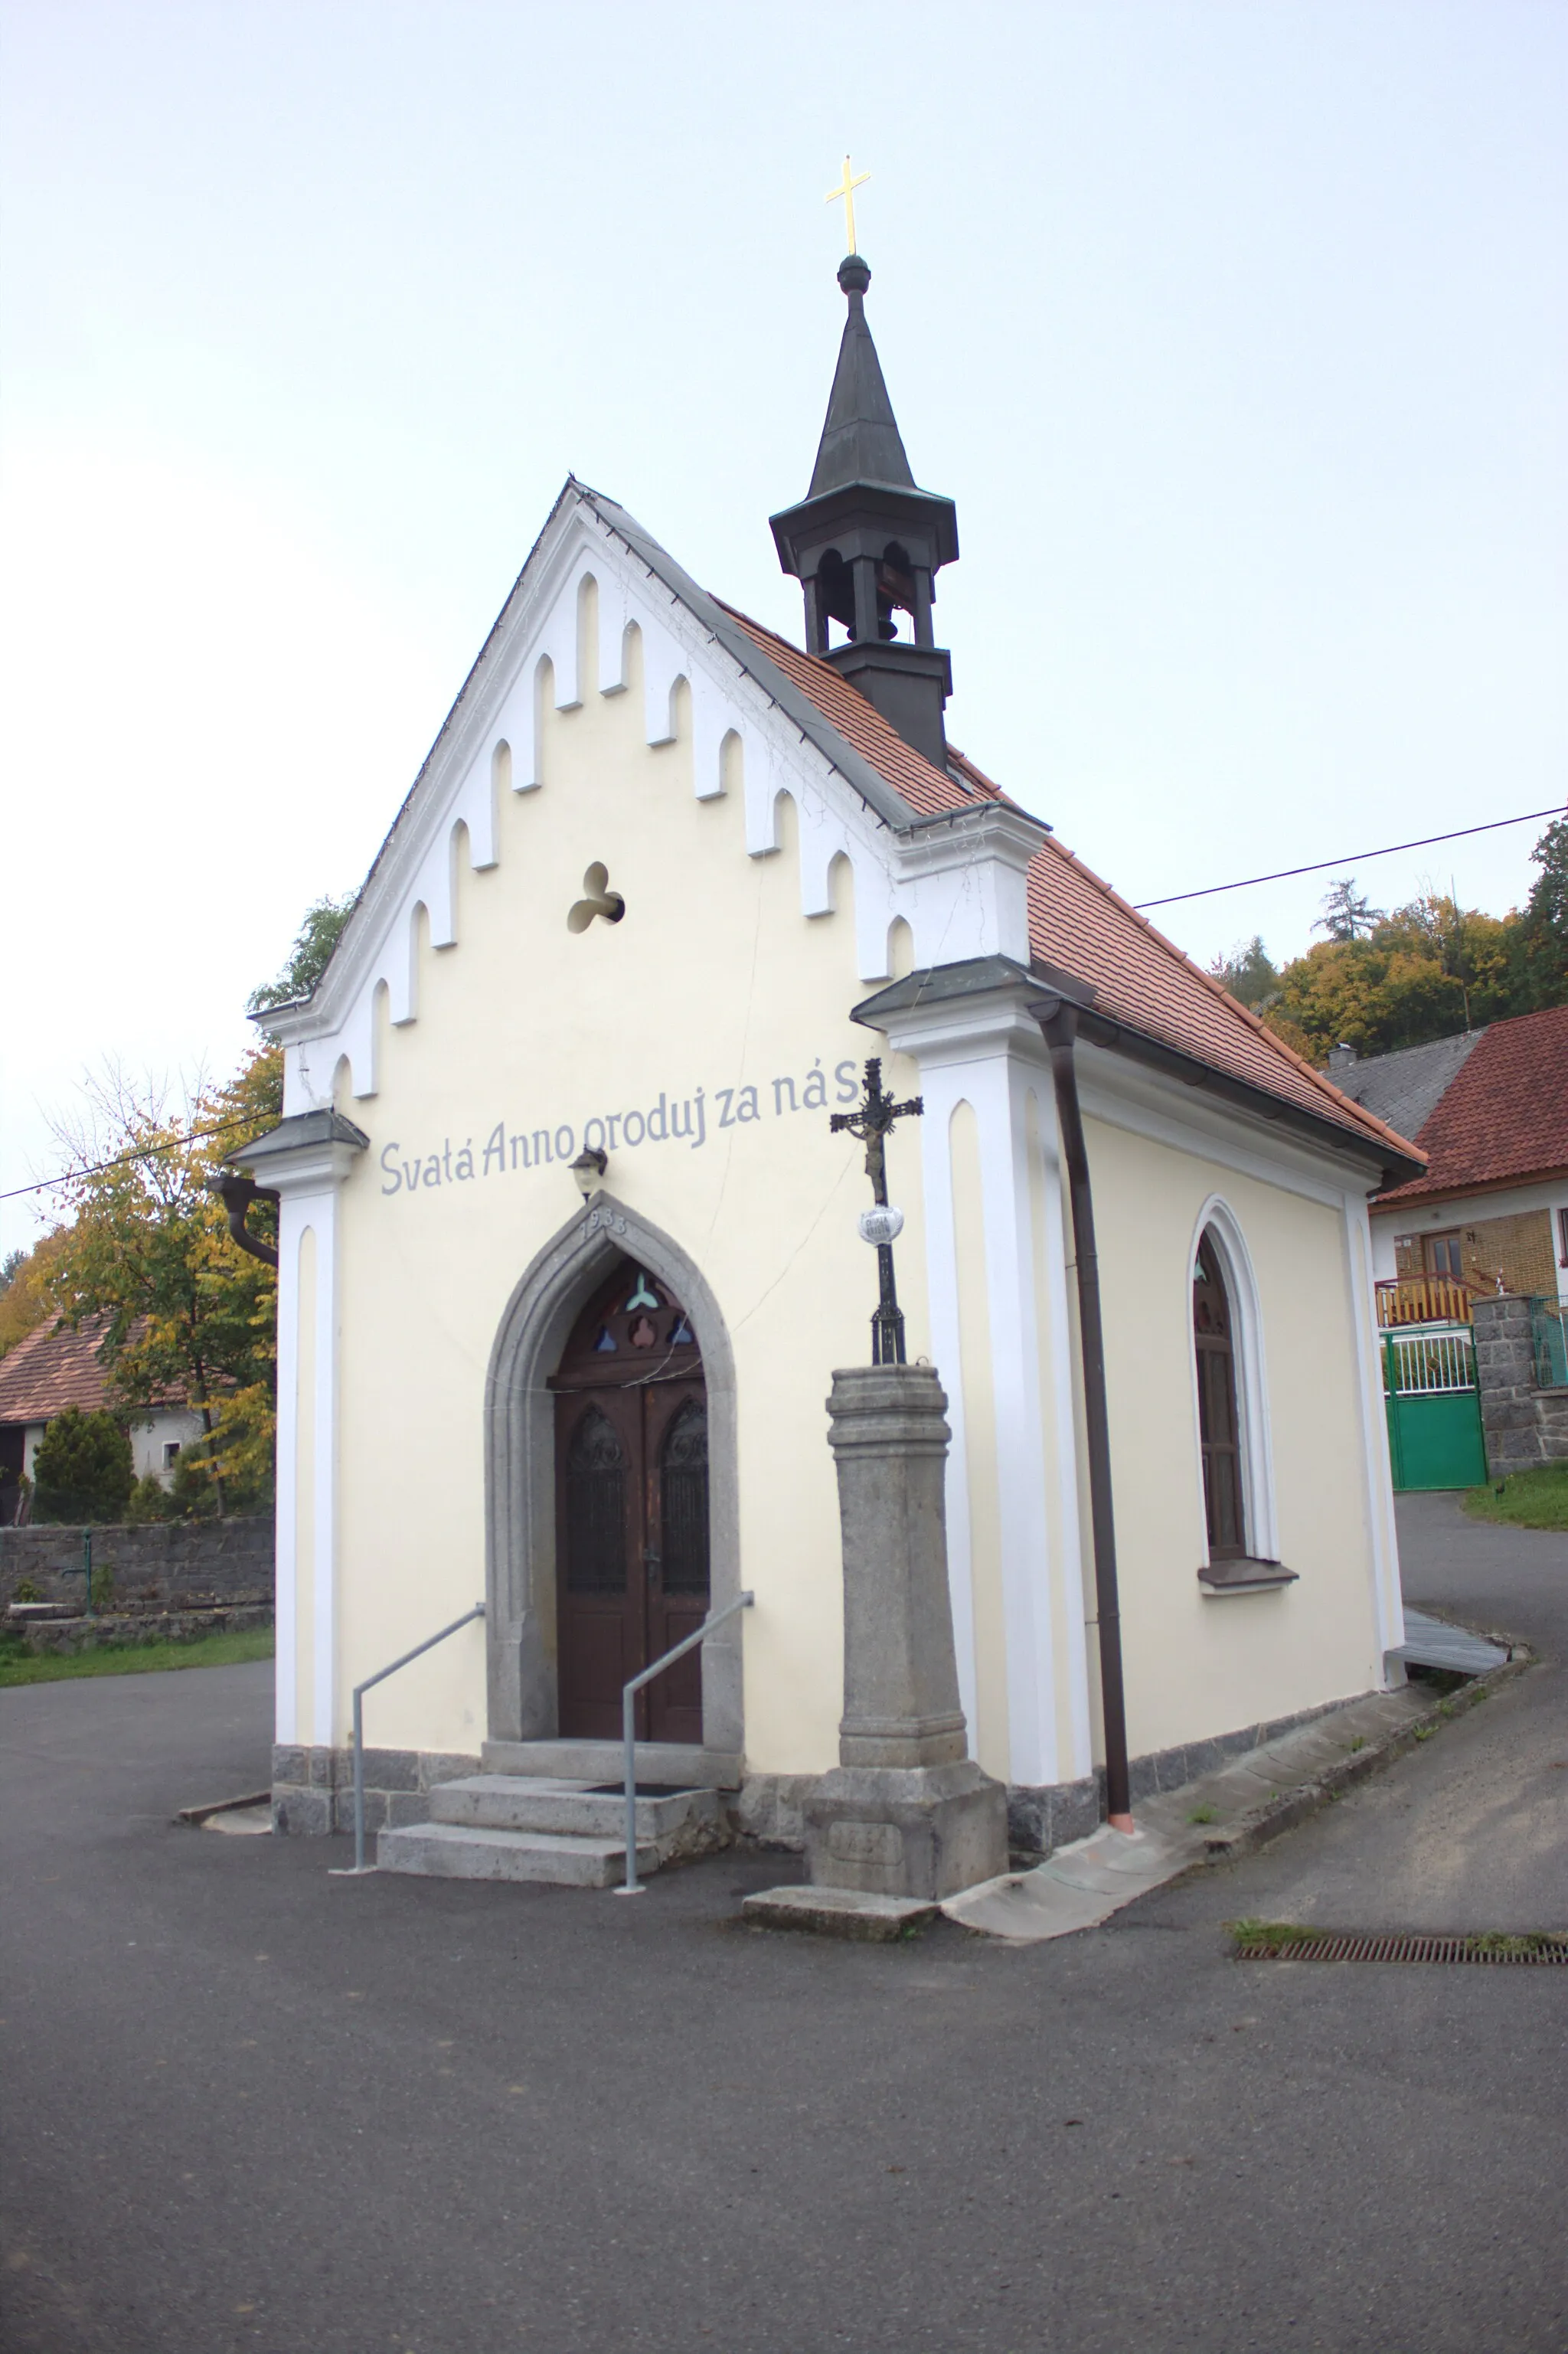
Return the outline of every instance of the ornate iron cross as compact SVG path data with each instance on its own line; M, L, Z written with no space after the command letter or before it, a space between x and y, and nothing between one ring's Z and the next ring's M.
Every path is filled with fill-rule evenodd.
M897 1104L882 1085L880 1058L869 1058L864 1066L863 1100L854 1112L831 1115L831 1133L848 1132L865 1142L865 1167L878 1208L886 1211L885 1140L900 1118L923 1115L923 1097L916 1097ZM903 1363L906 1361L904 1320L896 1300L892 1243L896 1225L876 1240L880 1290L879 1304L872 1320L873 1364Z

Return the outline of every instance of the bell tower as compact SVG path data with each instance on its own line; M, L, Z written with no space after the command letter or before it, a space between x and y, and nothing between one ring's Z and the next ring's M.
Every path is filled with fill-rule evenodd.
M836 273L849 307L825 421L808 496L769 519L782 567L803 583L806 649L831 661L912 747L940 769L947 762L943 712L951 686L950 658L933 640L934 574L959 555L955 504L915 485L863 309L871 273L863 259L852 251ZM833 621L848 635L832 643Z

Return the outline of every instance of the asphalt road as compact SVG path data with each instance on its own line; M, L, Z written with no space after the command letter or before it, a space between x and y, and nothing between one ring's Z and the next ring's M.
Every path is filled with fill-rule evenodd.
M257 1787L266 1776L268 1674L249 1667L0 1692L6 1900L2 1935L6 2354L502 2354L692 2353L800 2354L893 2346L901 2354L1225 2354L1314 2347L1337 2354L1563 2354L1568 2326L1568 1973L1547 1969L1235 1965L1219 1925L1243 1913L1483 1925L1533 1885L1531 1926L1566 1919L1561 1843L1535 1815L1568 1807L1563 1668L1568 1657L1568 1541L1461 1528L1446 1500L1423 1499L1406 1517L1406 1586L1413 1597L1534 1641L1544 1663L1361 1792L1259 1858L1163 1892L1098 1930L1039 1948L1003 1950L945 1926L901 1948L860 1948L738 1928L737 1895L779 1876L776 1862L730 1856L657 1879L643 1898L324 1874L344 1843L232 1839L171 1827L175 1807ZM1521 1822L1535 1862L1481 1886L1487 1848L1516 1846Z

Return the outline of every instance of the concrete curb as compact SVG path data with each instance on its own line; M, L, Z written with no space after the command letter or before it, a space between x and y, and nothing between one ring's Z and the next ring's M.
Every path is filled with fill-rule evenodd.
M1491 1638L1510 1643L1512 1657L1435 1702L1431 1708L1359 1751L1349 1754L1309 1782L1264 1802L1236 1825L1204 1839L1205 1861L1209 1865L1233 1861L1266 1846L1401 1756L1535 1663L1535 1653L1508 1636Z

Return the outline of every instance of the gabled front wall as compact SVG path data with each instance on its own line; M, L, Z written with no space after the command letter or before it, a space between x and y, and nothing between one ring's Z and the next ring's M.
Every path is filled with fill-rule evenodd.
M829 1133L829 1111L850 1103L869 1039L847 1019L860 988L849 868L834 875L837 912L804 917L793 806L781 804L777 854L747 856L741 776L722 796L694 796L690 722L665 746L647 744L634 642L628 692L604 696L587 677L576 708L542 701L538 791L498 796L494 864L476 873L457 858L451 949L419 944L412 980L417 1019L394 1027L384 999L373 1045L376 1094L339 1102L372 1138L339 1203L340 1421L334 1738L343 1739L352 1685L485 1594L485 1377L497 1330L517 1280L539 1251L584 1211L567 1163L588 1140L609 1147L608 1192L678 1244L715 1294L735 1357L742 1571L758 1597L744 1628L746 1748L758 1771L812 1771L832 1761L842 1693L837 1510L822 1405L833 1365L864 1359L876 1268L854 1225L867 1195L858 1147ZM484 1634L476 1627L402 1673L367 1702L367 1737L377 1746L472 1752L485 1734ZM910 1228L900 1256L913 1351L925 1350L918 1150L895 1140L890 1167ZM627 904L623 921L569 932L567 917L596 860ZM296 1617L302 1703L312 1670L312 1610L303 1597Z

